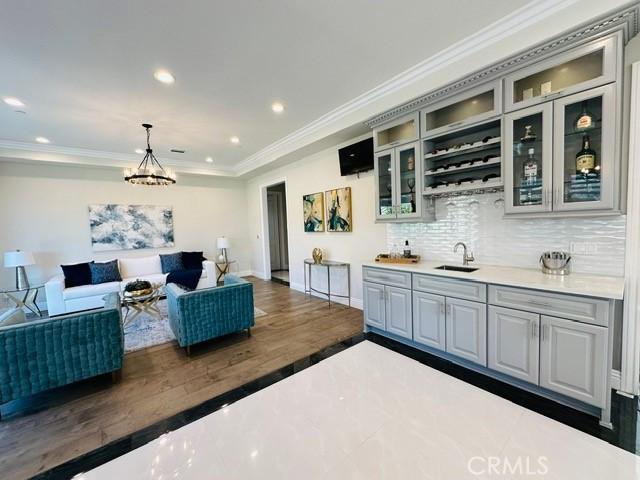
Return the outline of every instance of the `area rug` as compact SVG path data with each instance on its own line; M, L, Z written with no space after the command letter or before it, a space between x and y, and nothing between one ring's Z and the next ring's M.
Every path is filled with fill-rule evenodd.
M175 337L169 325L166 300L162 300L158 302L158 307L162 315L161 320L154 316L144 313L139 314L133 321L126 326L124 330L125 338L125 353L128 353L149 347L174 341ZM254 314L255 318L267 315L263 310L254 307Z

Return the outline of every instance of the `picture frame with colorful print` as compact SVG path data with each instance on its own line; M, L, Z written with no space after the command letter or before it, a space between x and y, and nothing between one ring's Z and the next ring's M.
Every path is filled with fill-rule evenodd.
M325 191L325 200L327 211L327 232L352 232L352 214L351 191L351 187L345 187Z
M324 197L322 192L303 195L303 212L304 232L325 232L324 211Z

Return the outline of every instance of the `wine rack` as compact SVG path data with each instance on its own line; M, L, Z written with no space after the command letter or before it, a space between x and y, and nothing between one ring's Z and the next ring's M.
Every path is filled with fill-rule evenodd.
M503 186L501 175L502 168L501 147L501 125L500 120L494 120L435 137L424 141L423 149L425 153L423 157L424 165L424 184L423 195L433 197L495 192L502 190Z

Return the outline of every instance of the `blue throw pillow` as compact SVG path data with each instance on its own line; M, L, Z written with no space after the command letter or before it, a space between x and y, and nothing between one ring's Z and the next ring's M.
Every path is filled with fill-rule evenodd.
M95 285L96 284L118 281L122 280L118 267L118 263L116 259L109 262L99 263L91 262L89 265L91 272L91 283Z
M185 270L202 270L203 268L202 262L207 259L203 255L202 250L197 252L182 252L182 260Z
M61 265L65 279L65 288L70 288L79 286L92 284L92 276L89 262L82 263L69 265Z
M178 252L172 254L160 255L161 264L162 268L162 273L170 273L176 271L181 271L185 269L183 264L182 253Z

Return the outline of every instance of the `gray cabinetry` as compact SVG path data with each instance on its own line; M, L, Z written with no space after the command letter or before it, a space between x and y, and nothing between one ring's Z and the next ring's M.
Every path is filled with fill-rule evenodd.
M363 268L363 277L364 319L366 325L410 339L412 338L412 316L411 275L407 273L373 268Z
M386 308L385 305L385 287L382 285L366 282L363 283L364 302L364 316L365 324L384 330L386 328L385 315Z
M489 306L488 311L488 367L492 369L511 376L537 385L539 377L539 340L540 318L538 314L493 306Z
M446 351L452 354L481 365L486 366L486 336L487 332L486 317L486 305L481 303L446 297Z
M446 349L445 336L445 296L417 291L413 291L413 333L415 341L423 344L443 351Z
M422 165L419 142L415 142L376 153L374 159L376 202L376 220L400 222L424 220L430 220L433 214L427 210L422 193L423 186Z
M410 339L412 338L412 311L411 290L388 286L385 287L386 297L386 330L391 333Z
M606 383L607 349L607 328L582 323L543 315L541 323L540 364L540 386L598 407L604 407L606 403L605 389Z

